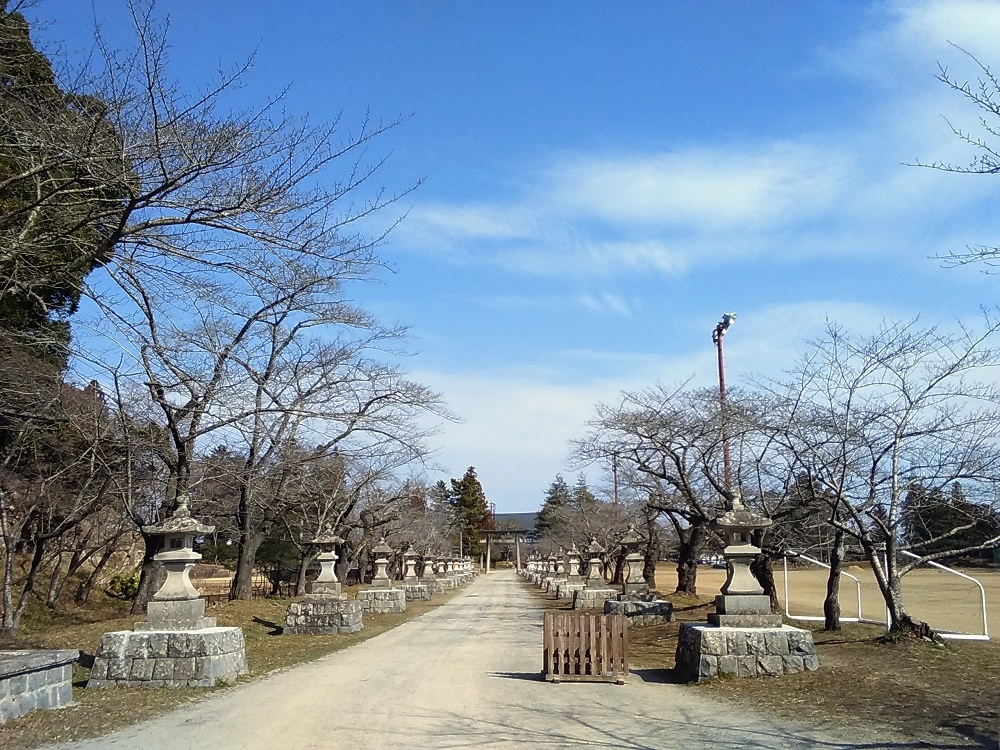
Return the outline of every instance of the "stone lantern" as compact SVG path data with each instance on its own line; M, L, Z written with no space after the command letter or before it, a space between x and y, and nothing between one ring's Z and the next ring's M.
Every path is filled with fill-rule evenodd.
M753 533L771 526L771 520L743 506L738 494L731 499L731 507L713 523L727 542L723 554L727 562L727 579L716 599L716 612L709 615L707 624L683 623L678 638L675 660L677 673L685 680L699 681L720 675L743 676L779 675L818 669L819 664L811 631L783 625L781 616L770 612L770 600L750 571L750 565L760 549L751 542Z
M567 576L566 565L566 552L564 548L560 547L559 554L554 555L555 561L555 567L554 578L560 581L565 581Z
M416 574L416 562L417 554L410 543L403 553L404 565L404 574L403 579L405 585L419 585L419 579Z
M435 563L433 554L430 550L424 553L424 565L421 578L425 583L432 583L437 581L434 568Z
M371 584L371 588L390 588L391 583L387 571L389 560L389 555L393 554L393 549L389 546L383 536L380 540L380 543L372 550L376 557L374 562L376 569Z
M644 562L643 557L639 550L643 540L636 531L634 525L630 524L621 542L625 556L625 579L623 587L623 594L627 597L640 596L649 592L649 588L642 575Z
M166 569L166 579L147 606L147 621L135 623L132 631L105 632L96 651L87 687L210 687L221 681L233 681L247 670L245 642L242 630L236 627L216 627L216 618L204 616L205 602L190 582L190 570L202 556L193 550L194 538L212 533L215 529L191 517L186 496L181 495L173 513L162 523L142 527L145 534L161 538L160 549L153 557Z
M580 569L580 553L574 542L567 554L567 564L568 568L567 575L567 582L571 584L577 584L581 582Z
M772 524L772 520L744 507L737 496L732 503L732 508L714 522L714 526L721 531L726 544L723 550L723 555L727 563L727 578L721 589L722 595L763 595L763 589L750 571L750 565L761 550L752 543L753 532L767 528Z
M586 551L588 555L588 568L586 578L586 587L589 589L606 589L606 583L603 577L601 557L605 550L599 543L596 536L592 536Z
M312 585L312 593L318 595L341 595L341 584L336 577L335 566L338 557L334 551L335 545L343 543L343 539L334 534L330 525L326 524L323 530L313 538L302 540L321 549L321 553L316 557L322 571Z
M361 604L357 601L347 598L341 591L341 584L335 575L335 564L338 558L333 549L344 540L334 534L330 526L326 525L322 531L314 537L302 541L317 546L322 550L316 559L320 562L321 573L313 583L311 590L300 602L292 602L288 608L282 633L287 635L302 634L332 634L357 632L363 628Z
M202 524L191 516L186 495L182 495L174 512L162 523L142 527L143 532L148 535L161 538L160 549L152 558L161 563L166 571L166 579L147 606L147 622L137 623L133 628L138 631L171 630L193 630L215 627L215 618L204 618L205 602L190 582L190 570L203 556L193 550L194 538L212 533L215 527Z

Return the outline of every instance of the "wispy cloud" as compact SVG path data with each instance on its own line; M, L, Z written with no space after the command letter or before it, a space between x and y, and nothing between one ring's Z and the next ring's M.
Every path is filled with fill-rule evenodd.
M586 294L580 297L580 302L586 308L595 312L602 313L609 312L624 317L632 317L632 311L627 303L621 296L607 292L600 292L596 294Z
M671 152L606 157L586 155L558 164L551 174L553 200L572 216L594 218L617 224L661 225L705 232L720 228L773 226L807 218L829 207L842 192L849 160L828 149L812 147L802 143L780 142L756 149L745 145L726 147L701 147Z

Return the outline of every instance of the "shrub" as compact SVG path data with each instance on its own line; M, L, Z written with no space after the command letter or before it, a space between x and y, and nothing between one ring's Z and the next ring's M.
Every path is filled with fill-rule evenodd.
M120 573L111 578L105 590L110 596L124 600L133 600L138 592L140 577L140 571L131 573Z

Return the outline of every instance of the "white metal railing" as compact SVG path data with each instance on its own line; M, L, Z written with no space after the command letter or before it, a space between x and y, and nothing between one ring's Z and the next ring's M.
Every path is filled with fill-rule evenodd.
M928 561L928 565L972 582L978 587L980 594L981 633L975 633L947 630L934 627L935 633L944 639L957 640L989 640L985 590L981 583L973 577L933 561ZM788 556L801 559L829 570L831 566L816 559L800 553L790 552L783 558L784 588L784 603L785 615L791 619L807 621L824 621L826 617L818 616L792 614L790 610L789 595ZM862 610L861 581L855 576L842 570L841 574L855 581L858 617L840 617L841 621L881 625L889 628L890 617L887 609L885 620L880 620L864 617ZM919 556L901 549L901 553L913 559L919 559Z
M928 561L926 564L972 582L978 587L980 594L980 608L982 627L982 633L971 633L959 631L951 631L934 628L935 632L942 638L955 640L989 640L985 590L980 581L973 577L933 561ZM919 559L919 555L901 549L900 553L914 559Z
M802 559L829 570L829 565L809 556L799 553L790 553L783 558L784 588L784 602L785 614L788 618L809 621L824 621L826 617L820 616L800 615L792 614L790 610L788 563L788 558L791 554L797 559ZM841 622L856 622L880 625L886 625L887 621L877 620L863 617L861 587L860 580L852 574L842 571L840 574L854 580L856 587L857 609L858 617L841 617Z

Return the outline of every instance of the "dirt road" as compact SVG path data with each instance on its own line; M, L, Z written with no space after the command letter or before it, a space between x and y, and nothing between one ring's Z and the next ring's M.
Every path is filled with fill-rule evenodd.
M775 750L886 748L900 746L852 727L852 738L813 735L805 727L792 727L746 713L733 717L730 710L704 698L696 688L663 683L661 674L638 672L626 686L580 683L549 684L539 679L541 660L541 617L535 600L511 570L480 577L449 603L376 638L298 668L216 694L196 704L101 739L73 744L73 750L152 748L171 750L211 748L267 749L280 748L576 748L655 748Z

